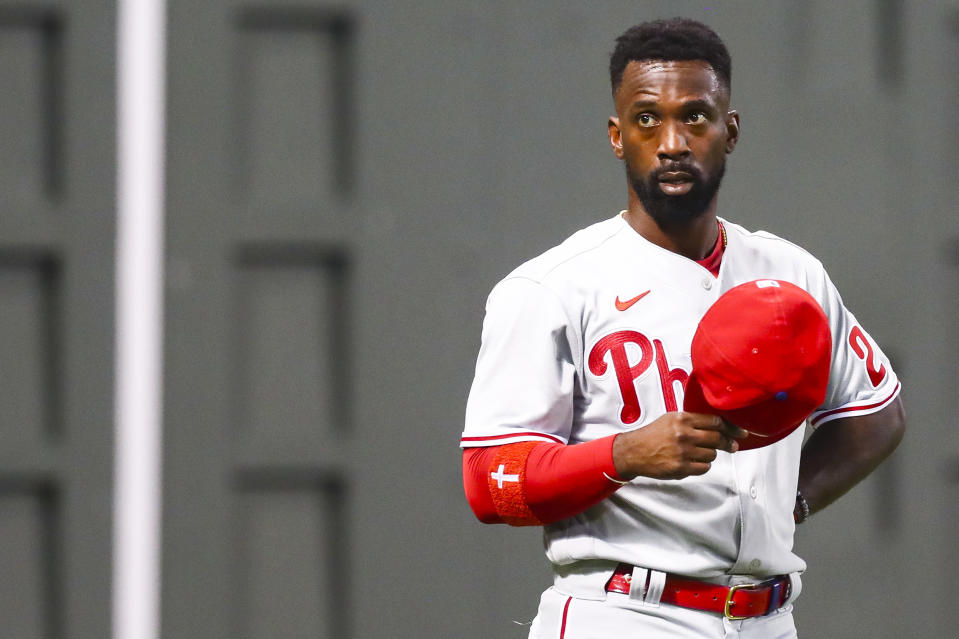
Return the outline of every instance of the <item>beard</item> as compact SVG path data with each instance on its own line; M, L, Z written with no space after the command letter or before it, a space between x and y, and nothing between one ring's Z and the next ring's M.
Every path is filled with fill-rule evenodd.
M645 210L661 229L665 231L681 229L704 214L718 191L725 172L725 157L717 171L706 180L699 169L683 162L675 162L657 169L645 176L636 176L625 159L624 162L629 183L638 197ZM692 178L693 185L689 192L682 195L667 195L659 187L660 174L671 171L688 173Z

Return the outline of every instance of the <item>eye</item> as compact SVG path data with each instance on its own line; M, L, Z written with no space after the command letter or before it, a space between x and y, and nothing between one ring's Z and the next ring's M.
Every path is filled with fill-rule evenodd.
M650 127L655 126L658 122L657 118L653 115L649 113L642 113L637 116L637 122L640 127Z
M708 121L708 117L706 113L699 111L690 114L687 119L689 123L695 125L700 124L704 124Z

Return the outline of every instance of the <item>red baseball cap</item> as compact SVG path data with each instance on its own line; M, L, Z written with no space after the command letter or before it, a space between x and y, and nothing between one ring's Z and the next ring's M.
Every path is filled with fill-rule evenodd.
M737 286L724 293L707 311L694 334L691 350L692 370L685 389L684 411L718 415L751 433L739 442L740 451L761 447L779 441L794 431L825 399L831 359L831 333L826 316L819 304L809 293L791 283L778 280L755 280Z

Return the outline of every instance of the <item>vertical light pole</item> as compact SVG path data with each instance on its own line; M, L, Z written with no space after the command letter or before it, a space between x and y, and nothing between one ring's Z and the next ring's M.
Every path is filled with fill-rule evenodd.
M159 635L159 596L160 570L163 298L165 51L166 0L118 0L117 45L117 179L115 449L112 623L114 639L156 639Z

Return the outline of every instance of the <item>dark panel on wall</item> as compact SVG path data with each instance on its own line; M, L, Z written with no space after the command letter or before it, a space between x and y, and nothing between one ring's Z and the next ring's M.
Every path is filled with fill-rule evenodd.
M238 636L247 639L266 639L277 636L293 639L337 639L348 636L349 603L345 593L350 579L345 560L347 538L344 515L346 496L343 482L334 475L276 469L258 471L248 470L238 473L236 557L238 591L234 595Z
M23 254L0 254L0 329L0 362L17 362L16 366L0 366L0 436L7 446L33 448L49 443L53 436L61 431L61 363L60 314L60 264L51 256Z
M239 253L237 321L238 338L234 353L238 363L234 406L238 409L235 422L242 442L253 449L263 451L285 446L299 450L308 445L316 451L329 438L345 432L347 423L349 364L345 347L348 318L347 281L347 259L341 250L296 245L244 246Z
M26 639L58 639L62 637L62 556L59 545L60 531L59 496L51 483L30 478L5 476L0 475L0 573L5 577L0 583L0 617L5 635Z
M248 7L239 12L238 50L237 54L238 78L235 101L238 148L238 194L243 194L253 206L264 207L311 208L347 194L352 184L352 120L349 115L353 100L349 75L352 68L353 25L348 13L311 9Z
M0 121L0 136L5 141L0 147L0 197L7 204L33 202L43 198L54 200L59 197L62 186L62 143L63 23L61 14L51 10L22 7L0 7L0 84L6 88L0 97L0 109L5 115Z

